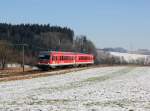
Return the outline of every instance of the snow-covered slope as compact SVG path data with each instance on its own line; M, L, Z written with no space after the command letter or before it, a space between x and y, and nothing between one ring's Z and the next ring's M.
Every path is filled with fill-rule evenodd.
M145 61L148 61L146 60L150 58L150 55L134 54L126 53L114 52L110 52L111 55L116 56L122 58L127 62L132 62L130 61L141 59L145 59Z

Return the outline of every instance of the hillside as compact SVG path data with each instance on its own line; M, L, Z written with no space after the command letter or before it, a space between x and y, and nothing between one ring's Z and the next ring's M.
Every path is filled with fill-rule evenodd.
M110 54L116 57L120 57L118 58L123 59L128 63L132 63L142 61L146 64L146 63L150 63L150 55L136 54L126 53L114 52L110 52Z

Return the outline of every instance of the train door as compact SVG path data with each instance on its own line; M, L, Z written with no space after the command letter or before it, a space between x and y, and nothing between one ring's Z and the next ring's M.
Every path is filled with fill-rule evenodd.
M58 64L58 55L56 53L55 58L55 64L59 65Z
M60 64L60 54L58 54L57 57L57 64Z

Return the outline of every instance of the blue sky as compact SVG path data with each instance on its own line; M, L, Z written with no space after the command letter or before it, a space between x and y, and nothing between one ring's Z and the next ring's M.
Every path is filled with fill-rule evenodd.
M74 30L76 35L87 35L88 38L94 42L97 48L112 47L118 47L120 46L129 49L132 47L133 49L144 48L150 49L150 0L0 0L0 22L4 22L16 24L21 23L35 23L56 25L65 26L72 28Z

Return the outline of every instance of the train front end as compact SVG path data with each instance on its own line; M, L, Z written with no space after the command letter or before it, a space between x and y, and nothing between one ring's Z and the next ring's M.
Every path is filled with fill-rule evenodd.
M40 52L39 56L38 57L38 65L37 63L38 68L43 69L41 70L46 70L50 68L51 57L51 53L49 52Z

